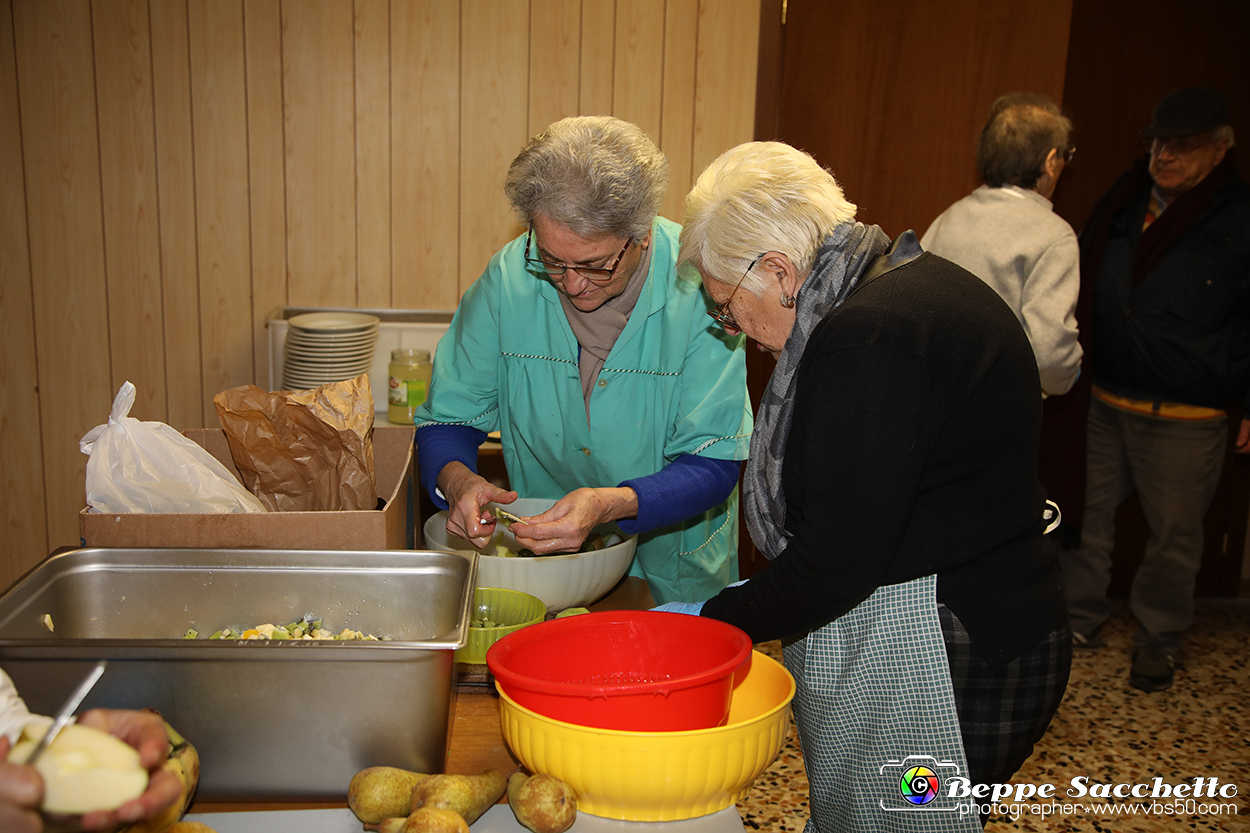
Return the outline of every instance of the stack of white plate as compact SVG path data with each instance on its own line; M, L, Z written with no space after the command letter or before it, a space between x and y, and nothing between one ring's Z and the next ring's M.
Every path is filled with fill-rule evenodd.
M371 366L378 332L379 318L370 314L347 312L319 312L298 315L289 319L284 351L283 372L283 387L289 390L311 389L324 384L351 379L368 372Z

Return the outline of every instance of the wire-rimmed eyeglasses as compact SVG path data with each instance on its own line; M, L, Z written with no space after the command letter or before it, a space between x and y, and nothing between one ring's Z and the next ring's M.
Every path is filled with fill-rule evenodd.
M754 258L725 301L706 313L724 328L741 331L740 327L730 311L729 307L732 300L746 276L766 253L765 251Z
M533 232L532 226L527 233L525 245L525 259L529 265L541 270L551 278L562 276L566 271L571 269L580 276L590 281L598 283L607 282L611 279L629 247L633 241L632 237L628 238L620 251L610 265L606 267L590 267L554 262L549 262L537 257L531 257L531 243Z

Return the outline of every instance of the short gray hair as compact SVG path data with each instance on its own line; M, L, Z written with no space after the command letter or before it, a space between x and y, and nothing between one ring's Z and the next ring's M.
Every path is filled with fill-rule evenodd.
M639 126L608 116L582 116L559 120L531 139L512 162L508 172L504 190L523 225L532 226L535 215L541 215L585 238L609 235L641 239L649 233L667 189L669 174L668 160Z
M781 142L749 142L728 150L704 170L686 199L678 262L688 275L690 266L719 281L733 283L762 252L775 251L787 255L802 277L809 273L821 244L838 225L854 221L857 206L847 201L832 174L807 153ZM742 286L759 295L769 287L765 279L753 273L742 280Z
M1045 160L1053 148L1063 157L1070 147L1071 122L1049 98L1035 93L1011 93L998 98L992 105L989 117L982 130L977 149L976 162L982 181L991 188L1012 185L1033 190L1044 172Z

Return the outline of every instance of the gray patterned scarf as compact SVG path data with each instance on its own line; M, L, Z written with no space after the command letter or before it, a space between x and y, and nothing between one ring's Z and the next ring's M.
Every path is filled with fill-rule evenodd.
M781 470L792 417L797 371L808 341L817 324L830 312L843 303L871 262L889 247L891 241L879 227L850 222L837 227L822 243L810 272L797 293L795 325L786 342L762 398L756 415L744 481L743 504L749 531L756 546L771 560L784 550L789 538L784 528L786 513L781 484Z

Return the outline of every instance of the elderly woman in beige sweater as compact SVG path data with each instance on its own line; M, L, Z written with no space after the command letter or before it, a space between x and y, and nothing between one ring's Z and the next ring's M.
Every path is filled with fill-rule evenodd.
M1051 198L1060 175L1075 149L1070 142L1072 125L1055 104L1041 94L1017 93L998 98L982 131L976 160L984 185L952 205L935 220L920 240L924 249L952 261L981 278L1007 302L1025 330L1037 361L1044 396L1067 393L1077 380L1082 356L1075 315L1079 286L1079 247L1071 225L1054 213Z

